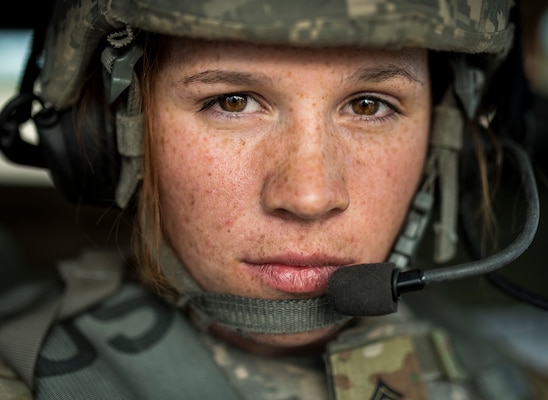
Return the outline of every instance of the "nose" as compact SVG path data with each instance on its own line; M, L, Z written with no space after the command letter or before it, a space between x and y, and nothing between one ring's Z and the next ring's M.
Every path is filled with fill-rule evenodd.
M349 193L344 177L344 155L341 146L333 132L317 123L308 122L304 124L295 124L285 130L278 142L272 149L271 157L276 160L264 182L262 194L263 209L272 214L304 220L315 220L339 213L347 209L350 203Z

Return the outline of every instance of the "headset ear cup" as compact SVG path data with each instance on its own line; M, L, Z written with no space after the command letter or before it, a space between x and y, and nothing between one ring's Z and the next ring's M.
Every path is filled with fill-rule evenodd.
M117 149L114 126L112 122L107 120L105 109L97 102L92 102L85 104L85 111L74 108L61 111L46 108L39 112L34 118L39 139L39 144L54 184L70 202L81 204L112 205L115 201L115 192L119 177L120 159Z

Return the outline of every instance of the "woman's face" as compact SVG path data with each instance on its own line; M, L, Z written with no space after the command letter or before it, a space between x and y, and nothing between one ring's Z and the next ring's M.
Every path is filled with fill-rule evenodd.
M269 299L301 299L325 295L328 279L334 270L345 265L385 261L398 233L421 175L427 144L431 106L426 50L385 51L353 48L303 48L173 39L166 39L153 92L152 113L153 151L158 177L163 234L192 276L206 291ZM294 335L254 335L257 342L283 346L303 344L319 339L325 331Z

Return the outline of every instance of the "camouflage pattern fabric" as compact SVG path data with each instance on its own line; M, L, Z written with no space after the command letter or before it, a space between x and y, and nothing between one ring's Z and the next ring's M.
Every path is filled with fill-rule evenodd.
M479 361L478 372L473 375L464 373L446 334L416 320L403 304L397 314L362 319L357 326L346 331L330 344L326 357L319 353L306 356L284 357L261 357L233 347L204 332L195 331L180 311L160 301L135 284L125 284L118 292L98 307L54 326L41 350L36 369L34 398L38 400L65 399L77 400L120 399L203 399L200 388L214 387L224 380L229 388L219 399L237 398L251 400L326 400L330 399L399 400L441 399L448 400L530 400L531 396L518 385L512 375L505 375L497 366L488 368ZM29 394L8 368L0 369L0 394L7 399L29 400ZM201 349L207 352L210 362L218 367L218 374L202 374L208 367L197 361L195 354ZM331 373L338 397L330 396L328 377ZM236 394L230 398L232 389Z
M31 400L33 397L31 391L12 369L0 358L0 395L2 400Z
M447 0L236 0L183 1L157 0L58 0L54 9L53 20L47 38L45 64L41 79L44 98L60 110L76 102L79 88L92 56L108 34L124 29L127 25L136 29L172 35L214 39L250 41L254 42L314 46L334 46L353 45L398 48L405 47L421 47L438 50L468 53L486 53L497 56L505 55L512 43L513 27L507 23L512 3L508 0L479 0L475 1Z
M464 324L466 317L459 313L459 309L443 300L444 318L418 319L408 309L403 308L410 314L406 317L399 312L392 316L364 319L359 326L344 332L328 346L326 361L331 379L331 391L336 399L398 400L403 399L422 400L431 399L464 400L521 400L544 399L538 396L528 375L502 353L495 345L482 338L474 328ZM438 293L433 297L426 292L420 297L427 303L439 301ZM446 320L456 321L458 325L454 326Z
M467 386L466 377L445 333L414 321L405 323L388 323L373 329L346 332L336 341L330 344L327 360L332 380L331 390L335 399L348 400L363 398L368 399L404 399L425 400L433 397L434 390L442 389L444 399L472 399L470 390Z
M401 398L426 399L424 384L420 378L420 370L417 357L413 347L412 338L408 336L400 336L376 343L372 343L361 348L343 351L334 355L330 358L333 377L333 391L336 399L375 398L379 392L390 397Z

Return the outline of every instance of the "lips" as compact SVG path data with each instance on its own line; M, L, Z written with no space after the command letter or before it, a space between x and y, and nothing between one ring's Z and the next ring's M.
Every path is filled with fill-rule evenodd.
M250 267L251 273L257 277L262 284L278 291L293 294L306 294L312 296L317 296L325 294L330 276L339 268L345 265L350 265L350 262L335 259L312 257L300 257L297 259L288 257L269 260L254 261L245 263Z

